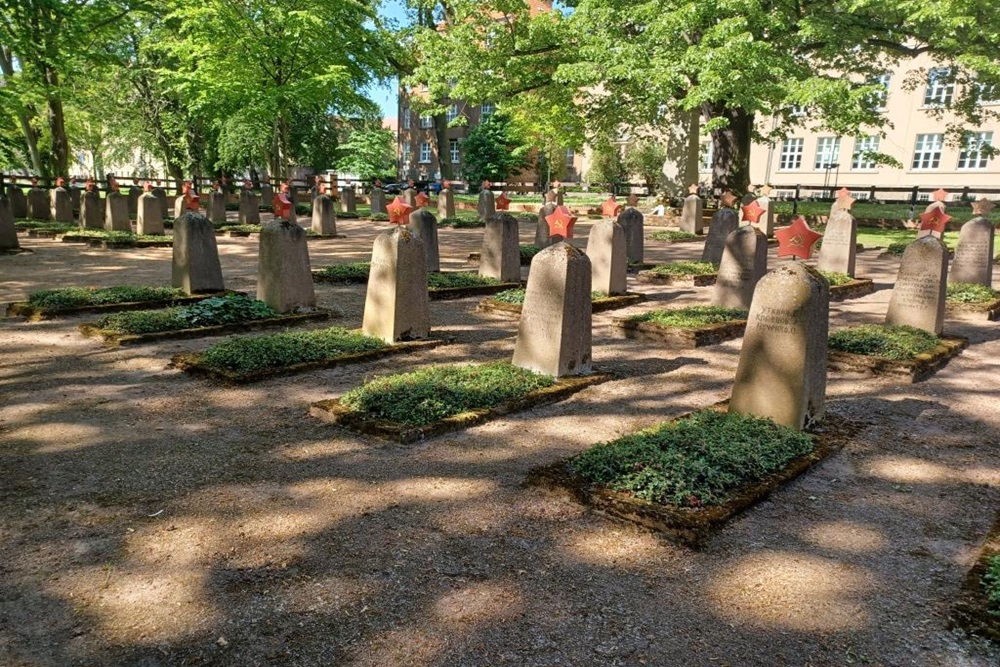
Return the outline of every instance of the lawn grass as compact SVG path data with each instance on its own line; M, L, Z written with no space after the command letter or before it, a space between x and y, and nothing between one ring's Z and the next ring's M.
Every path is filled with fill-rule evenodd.
M379 349L387 346L382 340L339 327L307 331L293 331L261 336L238 336L212 346L199 355L199 362L210 368L245 373L323 360L356 353Z
M686 328L695 328L732 321L746 320L748 315L746 310L726 308L715 306L691 306L685 308L649 311L644 313L628 317L625 321L640 322L647 322L663 326Z
M908 204L895 203L879 204L857 200L850 211L856 219L867 219L910 220L910 208ZM797 215L810 216L825 216L829 215L832 202L818 202L802 201L798 203ZM974 217L969 206L960 206L956 203L947 205L947 213L957 222L964 222ZM789 201L776 201L775 206L775 212L779 215L792 215L793 203ZM919 214L923 212L930 202L923 201L916 204L914 210L913 219L919 220Z
M124 243L140 241L165 242L172 242L172 237L165 235L140 235L129 232L117 230L113 231L97 229L75 229L67 234L80 237L98 239L116 243Z
M491 299L510 304L523 305L526 293L526 288L512 288L514 289L505 290L490 297ZM603 292L596 291L591 293L591 298L592 302L606 299L615 298Z
M938 346L940 338L924 330L908 326L876 325L872 324L850 327L833 332L829 336L828 343L829 349L842 352L877 357L894 360L909 360Z

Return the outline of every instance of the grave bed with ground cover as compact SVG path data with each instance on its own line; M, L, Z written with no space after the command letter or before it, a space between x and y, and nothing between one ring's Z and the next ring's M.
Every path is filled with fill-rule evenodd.
M958 319L995 321L1000 318L1000 293L988 287L982 285L966 283L950 283L947 287L946 307L948 316Z
M971 634L1000 643L1000 513L982 548L979 556L963 582L949 619L950 626L960 628Z
M656 265L650 269L640 271L637 276L639 282L662 285L697 287L714 285L717 277L718 267L714 263L697 261L677 261Z
M120 231L94 230L79 230L62 236L60 241L68 243L85 243L89 246L110 249L165 247L172 247L172 237L164 235L137 235L130 232Z
M648 239L656 241L662 241L670 243L678 243L704 240L706 236L702 236L688 232L683 231L663 230L658 230L649 235Z
M261 229L261 225L224 225L217 228L215 232L217 236L222 236L234 238L242 238L254 236L259 236ZM310 228L304 227L306 234L307 240L338 239L347 237L343 234L329 235L315 234Z
M660 342L678 347L691 348L717 344L743 335L746 325L747 311L709 306L692 306L678 309L655 310L623 318L614 318L612 325L616 332L624 338Z
M530 266L532 258L544 248L538 246L526 244L519 245L520 261L521 266ZM473 252L468 255L467 263L472 266L478 266L481 260L481 252Z
M428 273L429 296L431 300L451 300L474 296L494 294L519 287L519 283L502 283L496 279L483 277L475 273L461 272Z
M722 405L663 423L646 430L597 445L579 455L531 470L526 482L574 500L608 516L623 519L657 531L680 543L696 546L734 516L763 499L839 449L860 427L831 413L809 433L798 432L758 417L726 413Z
M824 271L819 271L827 280L830 286L829 293L829 298L831 302L841 301L867 295L874 291L874 282L869 279L857 279L845 273Z
M837 371L859 372L874 376L886 376L913 382L918 382L932 375L966 347L968 339L958 337L939 337L922 330L907 326L871 325L859 325L832 332L829 337L828 368Z
M31 294L27 300L8 304L7 315L27 317L31 322L53 317L64 317L87 313L104 313L157 308L190 304L214 297L221 296L226 293L214 293L198 295L188 295L176 288L135 285L123 285L107 288L65 288L45 290Z
M502 291L489 298L480 301L477 307L477 312L505 315L521 315L525 293L525 288L516 288ZM645 299L645 294L629 293L622 295L609 295L598 292L592 292L592 313L596 313L628 307L641 302Z
M413 372L379 378L349 392L340 398L312 403L310 413L317 418L337 424L357 433L371 435L405 444L470 427L509 414L560 401L587 387L609 380L611 376L600 374L556 379L516 367L506 362L496 362L487 364L434 367Z
M214 345L202 352L176 355L172 360L173 366L189 373L232 384L244 384L279 376L366 362L398 354L434 348L448 341L438 339L404 342L391 345L357 331L334 327L320 330L289 332L259 336L238 336Z

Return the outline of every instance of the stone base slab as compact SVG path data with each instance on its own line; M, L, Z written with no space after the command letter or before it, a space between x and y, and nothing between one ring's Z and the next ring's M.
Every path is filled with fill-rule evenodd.
M715 284L717 277L717 273L696 275L688 274L676 274L674 275L657 273L649 270L641 270L637 276L637 280L643 283L684 287L700 287L711 286Z
M742 336L748 323L744 320L732 321L697 327L686 328L669 326L648 322L638 322L623 318L614 318L612 326L617 334L624 338L665 343L671 347L692 348L713 345Z
M835 286L831 285L829 289L829 300L832 302L837 302L849 299L861 297L874 292L874 282L869 279L856 279L848 283Z
M974 321L995 321L1000 319L1000 298L993 301L982 303L946 303L947 318Z

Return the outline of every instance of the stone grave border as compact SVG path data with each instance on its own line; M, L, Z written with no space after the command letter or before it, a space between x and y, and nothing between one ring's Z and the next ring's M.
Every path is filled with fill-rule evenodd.
M700 547L709 536L735 516L751 507L841 449L849 439L861 431L864 426L828 412L823 421L814 428L805 431L814 436L815 448L810 452L793 459L783 468L755 483L741 486L731 492L732 499L726 504L694 508L665 505L644 500L591 483L572 472L569 467L569 458L531 469L524 484L541 488L561 498L575 501L603 515L633 523L663 534L668 539L687 546ZM707 408L720 411L726 408L728 400ZM687 414L668 421L677 421L684 418Z
M681 348L694 348L718 344L742 336L747 325L747 320L735 320L696 327L680 327L663 325L652 322L639 322L620 317L614 317L611 325L616 333L624 338L664 343Z
M835 286L829 285L829 298L830 302L836 302L861 297L875 292L873 279L861 279L855 278L850 282L840 285Z
M637 280L642 283L683 287L703 287L715 285L717 279L718 273L702 274L659 274L649 270L640 270L637 275Z
M552 386L534 390L519 398L509 400L488 408L469 411L448 417L424 426L413 426L390 421L370 418L342 406L339 399L331 399L311 403L310 414L318 419L336 424L360 435L370 435L404 444L421 441L447 433L461 430L505 416L561 401L586 388L611 380L613 376L609 374L594 373L585 376L558 378Z
M950 359L958 355L968 344L968 339L963 337L946 337L942 336L937 347L927 352L919 354L908 360L896 360L873 356L829 350L827 367L829 371L861 372L871 376L888 377L913 383L923 380L931 376L946 365Z
M224 296L230 294L246 294L242 292L223 291L186 296L182 296L166 299L90 305L56 309L34 306L27 301L11 302L6 305L7 316L21 316L33 322L55 317L70 317L81 314L101 314L137 310L162 308L192 304L209 298Z
M208 378L214 381L230 384L247 384L281 376L291 375L305 372L364 363L403 353L432 349L450 343L453 339L431 339L396 343L379 349L341 355L320 360L245 372L232 371L210 367L200 362L201 353L184 353L173 356L170 365L190 374Z
M19 247L17 248L12 248L4 249L0 250L0 255L16 255L25 253L32 254L36 251L30 248Z
M946 301L946 317L954 319L958 319L972 321L995 321L1000 319L1000 296L998 298L988 302L972 303L950 303Z
M82 324L78 327L85 337L100 337L107 346L138 345L170 340L192 339L290 325L326 320L334 316L333 311L320 311L318 312L287 315L250 321L168 331L154 332L143 334L122 334L97 328L92 324Z
M997 518L980 551L979 556L967 574L960 588L948 619L949 629L959 628L970 634L988 639L1000 644L1000 616L990 612L990 603L982 587L982 578L987 570L987 559L1000 555L1000 513Z
M645 300L645 295L640 293L633 293L629 292L624 295L609 296L592 302L592 314L628 307L639 303ZM522 311L523 304L511 304L488 298L480 301L476 308L477 312L519 317Z

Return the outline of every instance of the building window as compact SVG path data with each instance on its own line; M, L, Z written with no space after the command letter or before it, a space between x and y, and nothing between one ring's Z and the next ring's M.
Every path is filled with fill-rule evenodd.
M699 157L699 172L712 172L714 153L714 147L712 141L700 142Z
M874 170L877 166L875 160L871 154L878 152L880 143L880 137L876 135L855 138L854 149L851 166L852 170Z
M411 143L408 141L403 143L402 157L404 164L409 164L412 156L411 151Z
M450 162L453 164L458 164L460 161L460 156L459 139L453 138L449 140L449 152Z
M825 170L833 168L838 161L839 157L840 137L818 137L816 156L814 165L816 170Z
M881 87L882 91L876 94L876 109L883 112L887 106L888 99L891 81L891 73L885 73L875 79L872 83Z
M991 105L1000 104L1000 85L995 84L975 83L976 93L976 97L979 104L984 105Z
M481 117L484 121L495 113L495 104L487 102L481 105Z
M924 102L924 106L945 106L951 104L954 94L955 84L951 77L951 70L948 68L932 68L928 74L927 86L925 91Z
M434 127L434 120L433 116L426 114L422 114L420 117L420 129L429 129Z
M961 170L984 169L988 168L989 156L981 149L992 146L993 132L976 132L974 133L967 133L964 138L960 154L957 168Z
M403 107L402 114L402 128L408 130L411 126L410 111L410 107Z
M790 108L790 112L793 117L802 117L807 115L807 109L805 105L794 105Z
M418 161L422 164L426 164L431 162L431 147L429 142L421 142L419 149L419 156Z
M796 170L800 169L802 161L804 142L804 138L788 138L783 141L779 165L779 170L783 171Z
M911 168L914 170L922 170L937 169L940 163L943 141L943 134L918 134L916 137L915 149Z
M446 121L449 123L453 122L459 115L458 105L454 103L448 107L446 114Z
M573 168L575 159L575 150L571 148L567 148L565 152L565 163L569 168Z

